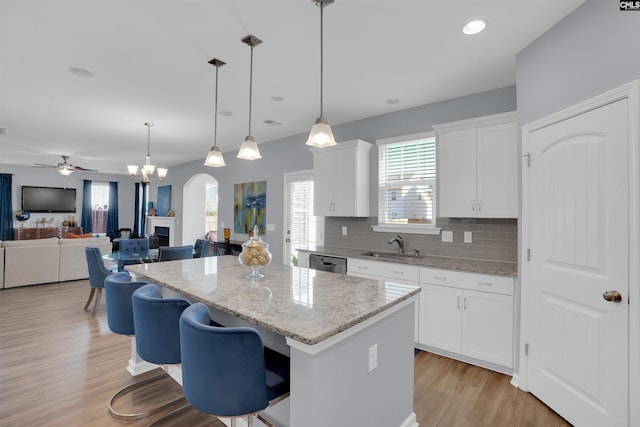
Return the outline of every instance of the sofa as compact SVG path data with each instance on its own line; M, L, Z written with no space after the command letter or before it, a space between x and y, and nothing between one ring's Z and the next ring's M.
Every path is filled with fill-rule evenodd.
M82 279L89 277L84 248L88 246L99 247L103 254L110 253L112 247L109 237L65 239L54 238L8 241L1 242L0 272L2 272L1 287L8 288L22 286Z

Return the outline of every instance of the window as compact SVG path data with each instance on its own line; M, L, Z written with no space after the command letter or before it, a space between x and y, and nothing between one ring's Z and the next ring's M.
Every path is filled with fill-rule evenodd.
M395 232L402 231L419 234L435 234L440 231L435 227L436 197L436 145L434 132L385 139L378 142L379 174L379 207L378 226L374 226L375 231Z
M95 233L106 233L109 199L109 183L105 182L94 182L91 184L92 198L92 231Z

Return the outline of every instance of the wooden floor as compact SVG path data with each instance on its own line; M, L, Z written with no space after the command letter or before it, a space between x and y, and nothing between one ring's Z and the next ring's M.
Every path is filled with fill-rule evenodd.
M136 421L120 421L111 417L107 410L108 399L118 389L134 381L125 369L130 354L130 338L111 333L107 324L104 301L95 318L82 309L89 293L88 281L77 281L64 283L0 290L0 426L144 426L157 417ZM569 426L561 418L534 397L511 386L510 377L421 351L415 358L415 383L414 406L419 426ZM172 379L165 379L143 393L138 393L135 401L123 399L118 405L125 410L134 405L151 405L164 398L179 395L180 389ZM220 427L224 424L192 409L177 422L167 424L193 427L204 426Z

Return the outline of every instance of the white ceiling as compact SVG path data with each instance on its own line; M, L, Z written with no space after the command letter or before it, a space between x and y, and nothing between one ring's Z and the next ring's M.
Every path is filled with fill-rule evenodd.
M0 127L6 127L6 135L0 135L0 163L24 165L60 163L60 155L71 155L70 163L108 173L125 173L127 163L143 164L146 150L147 129L143 122L155 122L151 132L151 163L168 167L205 157L213 142L215 68L207 62L215 56L228 64L219 70L219 111L233 112L231 116L218 115L218 143L227 158L235 155L248 130L250 48L239 40L250 33L263 40L263 44L254 48L253 113L252 133L259 143L308 132L319 112L319 8L307 0L0 0ZM325 9L324 112L332 125L515 84L515 55L585 0L338 0ZM482 34L465 37L460 28L471 18L484 18L489 25ZM80 77L68 71L74 67L90 70L94 77ZM268 120L280 123L277 127L263 123Z

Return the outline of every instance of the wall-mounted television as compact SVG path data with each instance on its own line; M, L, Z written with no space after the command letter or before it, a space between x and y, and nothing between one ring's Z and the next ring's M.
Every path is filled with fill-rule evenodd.
M22 186L22 209L34 213L76 213L76 188L70 188L38 187L30 186Z

